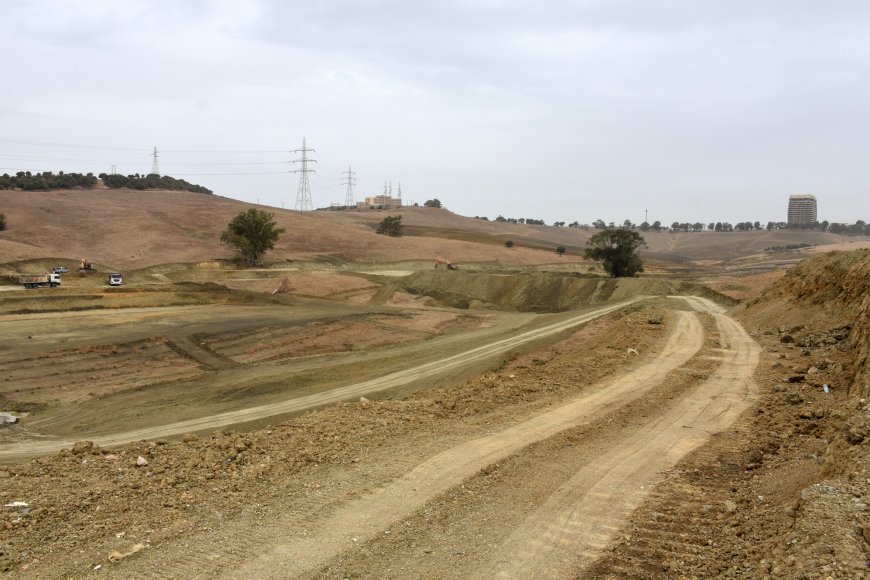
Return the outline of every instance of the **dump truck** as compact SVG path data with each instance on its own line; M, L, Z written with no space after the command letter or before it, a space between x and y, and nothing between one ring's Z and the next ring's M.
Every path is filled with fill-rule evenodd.
M55 287L61 285L61 278L59 274L53 273L45 273L47 274L35 275L23 275L19 277L19 283L24 285L25 288L33 288L45 286Z

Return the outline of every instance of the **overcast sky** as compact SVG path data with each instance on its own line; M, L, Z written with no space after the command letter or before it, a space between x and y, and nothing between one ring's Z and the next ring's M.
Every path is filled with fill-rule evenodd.
M387 181L410 202L436 198L459 214L575 221L643 221L647 209L650 221L785 221L789 193L811 193L818 197L820 221L870 220L870 3L863 1L764 1L644 0L507 1L493 0L385 1L377 0L242 1L2 0L0 24L0 173L22 169L109 172L113 162L120 173L150 172L152 147L158 146L161 173L202 184L225 196L292 209L297 197L297 177L290 163L305 136L318 162L310 183L315 208L345 201L341 172L352 166L357 178L355 198L381 193Z

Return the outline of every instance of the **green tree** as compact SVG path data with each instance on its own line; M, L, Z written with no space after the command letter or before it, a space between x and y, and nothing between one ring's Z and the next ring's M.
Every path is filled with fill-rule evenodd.
M514 246L514 242L512 240L508 240L505 242L505 246L509 248L511 248Z
M561 256L566 252L566 250L565 246L561 245L559 245L556 249L555 251Z
M5 230L7 226L6 222L6 218L5 214L0 213L0 231L1 231Z
M587 242L587 248L584 254L585 258L601 261L604 269L612 277L629 277L644 271L643 266L637 251L640 246L646 246L645 240L637 231L621 229L605 229L592 236Z
M265 252L272 249L280 234L285 232L284 228L278 228L273 214L255 208L251 208L232 219L221 236L221 241L233 247L244 261L250 266L257 265Z
M434 199L428 200L424 203L424 207L442 208L442 204L441 201L436 198Z
M396 216L387 216L377 225L376 233L393 237L401 237L402 233L402 218L401 214Z

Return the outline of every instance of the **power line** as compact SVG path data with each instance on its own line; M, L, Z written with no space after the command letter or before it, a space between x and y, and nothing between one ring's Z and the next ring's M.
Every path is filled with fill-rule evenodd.
M142 161L127 161L86 159L27 156L11 155L0 153L0 159L44 162L45 161L62 161L86 164L104 164L127 165L141 165ZM288 161L258 161L256 162L161 162L161 166L190 166L194 167L203 166L245 166L268 165L285 165L289 163Z
M275 153L287 154L288 150L194 150L172 149L164 149L163 152L168 153L197 153L220 154L246 154Z
M28 145L50 147L80 149L105 150L113 150L137 152L146 152L149 150L140 148L124 147L96 146L86 145L81 145L47 142L21 140L0 138L0 142L4 143Z
M313 169L308 167L308 163L316 163L315 159L308 159L307 152L313 152L316 150L306 147L306 139L304 137L301 149L294 150L294 153L301 153L301 158L293 161L293 163L301 163L300 169L294 169L293 173L300 173L295 208L301 211L309 211L313 210L308 173L317 172Z
M0 138L0 143L5 143L46 147L77 149L125 151L134 152L146 152L151 153L151 149L133 147L113 146L103 146L76 144L34 141ZM163 149L163 153L287 153L287 150L220 150L175 149Z
M348 166L348 170L344 172L346 187L347 185L345 200L345 206L348 207L354 206L355 204L353 192L353 186L356 181L355 174L352 170L351 166Z
M229 176L242 175L285 175L290 172L284 171L282 172L245 172L223 173L187 173L173 174L179 176L218 176L225 175Z

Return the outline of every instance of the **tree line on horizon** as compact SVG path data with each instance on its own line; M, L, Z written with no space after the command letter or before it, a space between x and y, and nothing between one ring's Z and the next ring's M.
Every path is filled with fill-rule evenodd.
M816 231L848 235L870 235L870 224L860 219L853 224L824 221L807 224L790 224L786 222L777 222L769 221L764 225L759 221L752 222L748 221L734 224L727 222L710 222L706 224L699 222L690 223L686 222L674 222L669 226L657 221L650 223L645 221L640 224L636 224L626 219L621 226L612 222L606 223L601 219L597 219L591 224L580 224L578 220L566 225L570 228L603 230L608 229L639 230L645 232L695 232L710 231L715 232L791 230ZM505 223L547 226L544 220L522 218L506 218L500 215L493 221ZM552 227L564 227L567 223L563 221L554 221ZM475 216L475 218L484 221L491 221L485 216Z
M200 185L190 183L184 180L155 174L141 175L137 173L129 176L102 173L95 177L92 173L83 174L79 173L66 173L62 171L55 173L49 171L33 173L29 171L19 171L15 175L3 174L0 178L0 190L20 189L26 191L46 191L56 189L91 189L95 187L100 179L110 189L128 188L137 190L154 189L160 189L212 194L212 190Z

